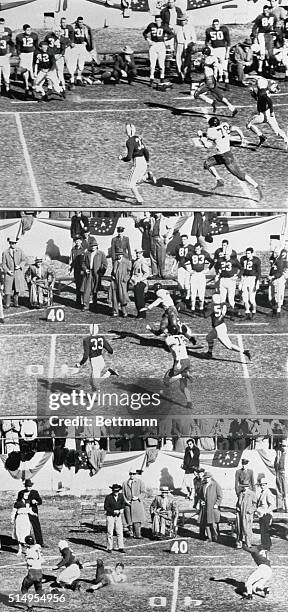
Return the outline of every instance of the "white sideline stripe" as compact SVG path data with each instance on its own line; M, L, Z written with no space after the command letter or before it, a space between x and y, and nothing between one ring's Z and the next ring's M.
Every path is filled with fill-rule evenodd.
M179 583L180 567L176 567L174 571L173 591L171 606L171 612L176 612L177 606L178 595Z
M244 337L262 337L287 336L288 332L276 332L266 333L242 333L241 336ZM49 337L51 334L51 332L45 333L32 333L34 334L29 333L19 334L8 334L0 333L0 338L11 337L22 337L24 338L32 335L34 337ZM83 337L81 333L64 333L57 333L57 336L79 336ZM155 339L155 336L151 334L147 333L139 333L139 338L143 337L146 338L150 337ZM110 336L114 337L117 336L117 332L113 333L109 332L104 332L106 336ZM205 337L205 332L203 333L192 333L196 337ZM235 333L231 333L228 335L238 337L239 334ZM79 326L83 326L88 327L89 324L79 324ZM126 331L129 333L129 330L121 330L119 333L123 333ZM72 325L78 326L78 324L74 324ZM25 324L22 325L25 326ZM161 337L158 338L161 339ZM163 340L164 343L164 337Z
M50 350L50 354L48 372L48 376L47 376L49 380L53 379L54 375L55 364L56 356L56 344L57 334L52 334L51 339Z
M245 383L246 388L250 407L251 413L252 415L256 415L257 411L254 400L252 388L250 380L248 366L246 361L245 356L243 353L244 349L243 342L241 334L237 334L239 348L241 349L242 353L240 353L240 356L243 367L243 371L244 375Z
M22 146L25 161L32 189L34 196L35 203L37 207L42 207L41 199L40 195L35 178L28 149L24 134L20 116L18 112L15 113L15 118L19 136L20 142Z

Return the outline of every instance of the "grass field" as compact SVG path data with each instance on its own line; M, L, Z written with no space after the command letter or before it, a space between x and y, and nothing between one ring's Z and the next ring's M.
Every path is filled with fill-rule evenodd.
M129 389L129 384L159 391L163 387L162 378L172 364L171 356L165 349L162 339L154 336L146 328L147 322L156 328L161 316L161 311L156 310L149 312L146 320L136 319L133 302L129 306L129 315L127 319L112 319L107 307L105 293L100 297L98 313L86 312L79 314L74 305L71 293L64 293L55 300L64 305L66 319L64 323L46 322L46 310L33 311L22 308L6 315L5 322L0 331L0 352L3 364L0 383L2 414L6 416L27 414L35 415L37 406L37 377L57 381L61 386L90 389L89 376L91 371L88 365L84 366L76 376L68 371L82 357L82 339L89 331L89 323L97 321L100 325L100 329L111 343L115 354L105 356L106 364L119 370L120 378L101 381L101 389ZM284 308L281 319L273 319L264 299L261 295L256 320L247 322L243 317L243 309L234 321L227 320L229 334L234 342L250 349L253 361L249 362L236 353L229 351L216 341L212 361L206 360L204 354L208 348L205 337L210 329L210 321L198 316L192 319L188 312L181 314L181 319L190 326L197 339L197 346L188 348L193 378L191 385L193 416L222 415L285 415L287 411L285 401L287 382L287 313ZM163 395L163 412L171 414L187 414L186 403L177 383Z
M94 528L90 523L80 525L80 501L72 498L53 498L46 496L43 500L43 505L40 509L40 519L47 549L43 551L45 559L44 572L46 582L44 592L49 593L54 573L50 568L59 560L57 547L59 539L67 539L76 555L84 562L96 562L96 558L102 558L105 565L113 566L119 560L124 562L128 580L127 584L110 587L92 594L86 593L95 575L94 568L83 568L81 575L81 592L65 591L65 602L56 605L41 602L35 609L50 609L77 612L81 609L86 612L96 609L107 612L114 606L120 612L136 610L140 612L147 612L157 608L167 612L185 612L197 609L209 612L216 608L224 612L251 609L249 602L243 601L239 592L243 583L255 566L250 554L242 550L235 550L235 541L226 522L221 523L220 543L204 543L198 539L198 529L196 517L187 520L185 527L179 527L178 538L187 540L188 554L175 554L169 553L173 541L151 542L151 523L147 522L143 527L141 544L131 538L125 541L126 555L115 553L111 555L106 554L105 517L100 515ZM15 596L19 592L26 566L15 554L17 548L7 533L14 496L7 493L2 496L0 525L2 546L0 558L1 584L0 600L1 612L7 612L12 609L26 609L23 603L8 603L9 592ZM285 527L276 521L273 525L273 543L271 558L274 574L271 583L271 594L265 599L255 595L252 605L255 610L284 612L286 604L285 584L287 580L287 542L285 538ZM256 523L254 527L254 545L259 543L259 529ZM146 517L151 499L146 499Z
M123 82L117 86L99 85L76 89L68 93L66 101L52 100L48 103L26 102L20 94L13 102L3 99L0 103L0 124L2 143L0 182L1 190L1 206L8 208L98 207L121 210L136 205L126 184L130 165L118 161L118 155L125 151L125 121L132 121L143 136L151 154L151 167L158 179L157 187L145 184L139 188L150 209L164 209L199 208L245 210L287 210L287 192L288 182L286 168L287 152L282 142L264 128L269 137L263 148L235 148L235 156L240 166L248 171L263 187L264 197L260 204L254 190L221 169L226 185L218 191L213 191L215 184L213 177L203 170L203 162L211 152L198 147L194 140L198 130L207 127L206 113L210 114L200 101L190 100L188 84L176 85L165 94L148 88L148 64L141 63L141 75L138 82L131 87ZM248 91L232 86L228 96L240 109L233 123L243 129L248 139L256 143L256 138L245 129L246 121L255 111L255 105ZM143 51L145 44L139 31L128 30L121 33L109 30L108 39L99 39L99 51L116 50L125 39L136 50ZM287 128L288 89L283 83L280 95L274 96L275 109L281 127ZM230 121L230 113L220 104L219 117Z

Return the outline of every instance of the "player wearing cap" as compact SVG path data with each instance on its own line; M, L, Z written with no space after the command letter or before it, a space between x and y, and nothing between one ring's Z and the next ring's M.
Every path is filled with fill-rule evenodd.
M154 21L149 24L143 33L144 38L148 41L149 47L150 71L150 87L153 87L155 70L157 61L160 69L160 84L164 85L165 69L166 47L165 42L173 38L174 34L170 27L162 23L162 19L160 15L156 15Z
M35 539L31 536L26 536L25 540L26 548L25 557L27 569L27 574L24 578L22 583L21 590L22 596L28 593L29 589L33 586L37 595L41 597L42 593L42 578L43 576L42 571L42 567L43 559L41 551L41 547L39 544L35 544ZM27 600L27 609L31 611L33 607L33 602Z
M211 316L212 330L207 334L206 339L208 346L208 351L206 355L208 359L212 359L213 355L214 340L218 339L220 343L228 349L245 355L251 361L251 355L249 350L243 350L238 346L232 343L228 335L227 328L225 322L225 317L227 310L226 304L222 302L219 294L214 294L212 297L212 302L210 306L208 306L204 314L205 318Z
M246 318L250 320L253 319L256 313L256 293L259 288L259 283L261 276L261 262L259 258L253 255L254 251L252 247L246 248L246 254L240 258L241 272L241 281L242 297L244 302ZM252 306L252 312L250 311Z
M287 147L288 145L288 139L285 131L280 128L274 113L274 109L269 90L269 83L267 79L259 77L256 82L256 86L250 89L251 94L257 103L257 114L252 116L252 118L247 122L247 127L259 137L259 142L258 146L260 146L267 140L257 125L268 124L275 134L282 139Z
M137 203L142 204L143 200L137 188L137 184L145 180L149 180L155 186L157 182L156 179L151 171L150 171L148 166L150 158L149 152L143 141L142 137L136 134L136 130L135 125L131 123L127 123L125 128L128 139L126 142L127 152L126 156L119 155L119 160L126 162L133 161L133 167L129 177L128 184L129 187L136 198Z
M268 586L272 576L272 572L271 563L268 557L267 551L261 548L261 550L254 548L250 548L248 551L250 552L253 559L258 567L252 573L245 582L245 591L243 594L243 600L253 600L253 593L260 595L265 598L269 593L269 586Z
M226 122L221 123L218 117L213 117L208 120L208 128L205 134L201 131L197 132L200 140L205 148L209 148L209 142L212 142L215 146L217 153L210 157L208 157L204 163L204 169L209 171L217 180L216 189L223 186L224 182L220 177L215 166L223 165L227 168L228 172L237 178L241 181L246 182L257 190L261 201L262 197L262 190L258 183L249 175L241 170L235 160L231 150L230 137L231 133L234 132L238 134L243 142L244 138L242 131L236 126L231 126Z
M111 368L106 369L105 362L103 356L103 351L106 350L109 354L113 354L113 350L110 344L107 340L104 335L99 333L99 325L93 323L90 327L90 335L85 337L83 340L83 356L80 362L76 363L75 367L79 368L86 363L89 359L91 367L91 384L94 389L97 389L98 379L108 378L112 375L119 376L118 372Z
M134 53L131 47L127 45L125 45L121 52L116 55L114 61L112 73L110 73L112 78L114 79L115 84L119 83L121 79L126 79L130 86L137 76L137 69L135 63L134 57ZM103 76L102 74L102 79L105 78L105 72Z
M213 55L210 47L204 47L202 51L202 64L204 75L204 79L194 91L192 82L190 94L195 99L199 98L212 106L215 113L216 111L216 100L224 104L231 112L233 118L237 113L238 111L236 107L230 103L228 99L223 95L223 91L217 85L215 77L215 73L218 72L219 66L219 59ZM206 95L207 93L211 94L212 98Z

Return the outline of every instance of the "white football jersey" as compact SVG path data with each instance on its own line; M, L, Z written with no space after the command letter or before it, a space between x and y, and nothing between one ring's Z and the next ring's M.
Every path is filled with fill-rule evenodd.
M226 122L222 122L219 126L215 127L209 127L207 131L207 139L213 141L216 147L218 153L222 154L226 153L230 151L230 125Z
M172 336L168 336L165 342L166 342L167 347L168 346L176 361L179 361L183 359L187 359L188 357L186 346L186 344L183 336L181 335L174 335Z
M162 301L161 302L164 308L167 309L172 306L174 306L174 303L169 292L168 291L164 289L161 289L157 291L157 298Z

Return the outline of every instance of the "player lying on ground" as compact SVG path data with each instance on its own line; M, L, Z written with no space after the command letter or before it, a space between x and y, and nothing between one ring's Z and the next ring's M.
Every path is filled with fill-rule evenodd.
M124 571L124 563L116 563L115 568L111 568L110 566L104 567L104 563L101 559L97 559L95 580L93 585L86 592L92 592L109 585L113 585L126 582L127 580L127 576ZM85 567L94 567L96 563L90 562L84 564Z
M126 162L133 161L133 167L129 177L128 183L129 187L136 198L137 203L142 204L143 200L136 185L148 179L153 185L157 185L157 181L150 169L148 167L150 156L149 152L143 141L142 137L136 134L136 130L135 125L131 123L126 123L126 132L128 139L126 142L127 152L126 156L119 155L119 160Z
M245 592L243 595L244 599L252 600L253 596L253 593L260 595L265 598L269 593L269 589L268 585L272 575L271 561L268 558L268 553L264 550L252 549L247 549L251 554L253 559L258 567L252 573L248 578L245 583Z
M258 146L261 146L266 140L266 138L257 126L263 124L269 125L273 132L282 139L288 148L288 138L284 130L282 130L279 126L274 113L273 103L270 96L269 83L264 77L257 78L256 87L250 89L252 97L257 101L257 115L255 115L247 122L247 127L259 137L259 142Z
M210 47L204 47L203 52L202 66L204 73L204 80L199 85L195 91L193 88L191 83L191 96L195 99L199 98L213 107L213 111L216 112L216 100L224 104L231 112L233 118L237 113L238 111L236 107L232 105L224 95L222 90L217 84L215 77L220 65L218 58L213 55ZM212 98L207 95L207 93L211 94Z
M204 314L205 318L211 316L212 330L207 334L206 338L208 345L208 351L206 354L207 358L211 359L215 340L218 339L223 346L230 350L243 354L251 361L251 355L249 350L243 350L238 346L232 343L228 335L226 325L224 321L227 310L227 305L221 302L220 294L214 294L212 297L212 303L207 308Z
M99 325L93 323L90 327L90 335L85 337L83 340L83 356L80 362L76 363L75 367L79 368L86 363L89 358L91 367L91 385L93 389L97 389L98 380L110 377L112 375L119 376L118 372L111 368L106 368L105 362L103 356L103 351L106 350L109 354L113 354L113 349L103 334L99 334Z
M192 408L191 395L188 386L188 380L191 378L190 373L190 361L188 355L184 336L178 332L178 326L171 326L171 330L168 334L165 340L165 343L173 357L173 367L167 371L164 377L164 384L171 384L179 381L180 385L180 391L184 394L187 401L186 408Z
M249 175L241 170L235 160L231 150L230 137L231 132L235 132L240 136L242 143L244 140L244 136L241 130L235 126L230 127L226 121L221 123L218 117L211 117L208 122L208 128L206 134L199 130L198 135L201 142L205 148L209 148L209 141L215 145L217 153L207 159L204 163L204 169L209 171L216 179L217 181L215 189L224 185L224 181L222 180L215 167L219 165L224 165L230 173L241 181L246 182L257 190L261 201L262 197L262 191L260 185Z

